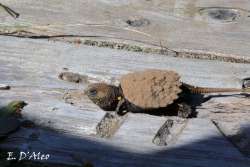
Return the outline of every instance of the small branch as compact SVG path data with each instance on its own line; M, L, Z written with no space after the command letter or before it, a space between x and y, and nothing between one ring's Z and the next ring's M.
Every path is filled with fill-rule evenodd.
M6 6L1 3L0 2L0 6L10 15L14 18L16 19L17 18L21 15L10 8Z

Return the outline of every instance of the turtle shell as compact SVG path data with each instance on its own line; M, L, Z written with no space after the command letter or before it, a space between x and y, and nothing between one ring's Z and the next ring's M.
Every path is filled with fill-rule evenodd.
M180 85L181 87L180 77L177 73L173 71L149 69L149 70L135 72L127 74L121 77L120 83L125 99L134 105L142 109L153 109L161 107L165 107L170 104L176 99L178 98L178 94L181 92Z

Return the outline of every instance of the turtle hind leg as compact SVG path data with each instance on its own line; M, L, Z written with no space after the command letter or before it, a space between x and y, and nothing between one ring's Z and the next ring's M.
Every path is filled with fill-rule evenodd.
M189 118L192 114L192 109L190 105L184 102L180 103L178 103L178 109L177 114L178 112L178 117L185 118Z

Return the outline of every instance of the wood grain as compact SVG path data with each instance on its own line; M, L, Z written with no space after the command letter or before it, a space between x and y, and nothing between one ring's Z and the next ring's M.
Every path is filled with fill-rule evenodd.
M48 0L40 1L26 0L23 2L4 0L1 2L21 14L16 20L5 11L1 9L0 18L1 24L0 28L2 33L22 35L27 34L43 37L47 35L67 38L67 37L89 37L93 39L100 38L107 40L124 42L130 44L136 43L140 45L156 46L162 48L166 47L173 50L180 51L180 54L174 56L217 59L240 62L249 62L249 26L250 22L249 17L250 3L245 0L241 0L235 1L231 0L227 1L222 1L213 0L209 1L195 0L155 0L142 2L137 0L135 1L111 1L103 0L87 1L75 0L71 2L63 0L59 3L55 0ZM132 22L135 26L127 24Z
M160 147L153 144L152 140L157 131L167 119L167 117L142 114L134 114L130 113L118 131L110 139L104 139L97 137L95 128L105 113L95 105L82 93L87 84L79 84L63 81L57 78L59 74L64 68L93 78L90 82L104 81L117 84L120 76L131 71L152 68L169 69L178 71L186 82L200 86L223 87L241 87L240 79L249 76L249 66L245 64L233 64L214 61L194 60L168 57L113 50L112 49L81 46L66 43L32 39L23 39L11 37L0 37L0 79L2 84L11 85L11 90L0 90L0 97L2 106L13 99L20 99L29 103L23 112L23 117L33 121L39 126L35 128L24 128L10 136L5 142L1 143L1 148L17 148L24 151L30 150L35 151L40 151L51 154L50 162L56 162L79 165L85 161L91 161L96 166L182 166L186 165L215 166L249 166L250 160L245 157L232 145L221 134L208 118L212 118L211 114L214 110L214 106L231 104L226 111L232 111L234 107L238 106L240 112L249 112L246 106L250 99L240 95L219 95L202 104L197 110L202 118L192 119L173 143L166 147ZM72 100L74 104L66 103L64 98L66 93L78 94Z

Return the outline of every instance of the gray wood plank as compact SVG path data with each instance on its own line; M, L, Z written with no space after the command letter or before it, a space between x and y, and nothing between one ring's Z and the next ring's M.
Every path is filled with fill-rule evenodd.
M44 40L21 39L8 37L0 37L1 44L0 53L1 66L3 66L1 78L2 83L18 86L36 86L48 88L84 88L87 84L74 84L58 80L58 75L66 66L70 71L79 73L97 79L93 81L102 81L110 83L116 83L120 76L130 71L141 70L148 68L166 69L175 70L182 76L182 81L199 86L222 87L241 87L241 79L250 76L249 65L245 64L226 63L216 61L198 60L175 58L150 54L136 53L115 50L103 48L96 48L85 46L79 46L72 44L66 44L62 42L55 42Z
M82 90L86 87L87 83L77 84L59 80L58 75L64 68L95 78L90 82L104 81L115 84L121 75L130 71L139 70L150 68L170 69L178 71L186 82L200 86L225 87L240 87L240 79L249 76L249 67L245 64L234 64L211 61L183 59L120 51L104 48L96 48L63 43L44 40L22 39L11 37L0 37L0 82L11 86L11 90L0 90L0 97L2 105L14 99L21 99L26 101L30 104L23 110L23 116L35 122L39 127L32 129L22 129L8 138L0 147L17 148L24 150L42 151L51 154L50 162L60 162L79 165L83 161L90 160L96 166L176 166L191 165L209 166L215 164L220 167L224 164L231 166L249 166L249 159L245 158L231 145L221 135L213 124L207 120L208 116L204 115L204 119L193 120L177 139L176 143L167 147L159 147L151 143L154 135L166 119L165 117L153 116L142 114L130 114L115 135L109 139L103 139L95 136L95 128L105 113L92 103L82 94ZM200 113L213 110L216 105L227 104L229 99L240 107L249 103L249 98L244 98L244 103L237 103L242 100L242 96L234 97L220 97L209 100L198 109ZM65 92L76 96L71 99L74 105L65 102ZM226 153L222 152L226 145ZM232 110L233 105L227 109Z
M72 2L65 0L58 2L54 0L37 1L29 0L22 2L3 0L2 3L10 7L20 13L20 17L17 19L12 18L6 11L1 10L0 17L1 24L0 28L2 33L12 33L17 31L17 34L25 34L25 31L38 35L65 35L82 36L103 37L105 40L110 39L131 44L134 42L140 45L161 46L180 51L179 57L186 56L205 58L209 57L212 59L216 58L229 61L236 59L235 61L249 61L249 32L248 28L250 23L248 15L249 13L250 4L247 0L229 1L222 1L213 0L209 1L195 0L171 0L167 1L163 0L156 0L144 2L138 1L108 1L104 0L86 1L76 0ZM194 55L189 52L199 53Z

